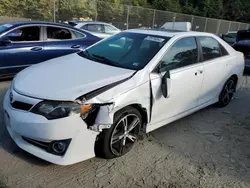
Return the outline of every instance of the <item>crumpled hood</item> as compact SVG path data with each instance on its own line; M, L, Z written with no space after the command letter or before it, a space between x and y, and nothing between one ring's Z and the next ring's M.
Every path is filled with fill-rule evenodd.
M18 93L32 97L37 98L51 100L74 100L82 95L105 86L113 83L127 78L131 76L135 71L111 66L99 63L86 59L76 54L69 55L53 59L27 68L22 71L15 77L14 82L14 88Z

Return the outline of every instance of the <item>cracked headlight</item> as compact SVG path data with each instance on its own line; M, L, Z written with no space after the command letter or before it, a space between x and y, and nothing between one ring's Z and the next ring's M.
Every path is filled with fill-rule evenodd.
M66 102L48 101L43 101L39 103L38 103L35 107L31 109L31 112L41 115L45 117L49 120L57 119L67 117L71 115L78 114L79 114L83 119L87 117L88 115L92 110L94 106L93 104L80 105L80 104L73 102Z

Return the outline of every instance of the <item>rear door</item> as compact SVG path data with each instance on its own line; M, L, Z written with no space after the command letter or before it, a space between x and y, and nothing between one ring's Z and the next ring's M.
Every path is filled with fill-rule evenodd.
M79 51L89 46L91 41L88 42L85 34L66 28L54 26L46 26L48 27L44 27L45 48L46 58L47 60L65 55L78 52Z
M228 74L229 74L230 70L230 66L228 66L228 62L229 63L231 58L226 50L216 39L212 37L203 36L197 38L200 44L202 52L203 59L204 73L204 79L203 84L200 95L199 101L199 105L201 105L211 101L214 100L218 99L219 93L220 93L222 88L225 83L225 79Z
M9 32L1 37L6 37L12 42L5 45L0 45L0 60L1 58L0 67L0 73L1 77L5 77L12 76L16 73L28 66L41 62L45 59L44 56L44 47L42 35L42 31L40 26L23 26Z

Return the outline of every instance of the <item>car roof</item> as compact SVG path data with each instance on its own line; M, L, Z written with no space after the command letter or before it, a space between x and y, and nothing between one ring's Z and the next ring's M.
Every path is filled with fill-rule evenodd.
M97 37L93 35L87 31L84 30L84 31L80 29L70 26L69 24L61 23L48 22L42 21L21 21L17 22L10 22L6 24L10 26L7 31L14 28L21 26L30 25L46 25L55 26L64 27L69 29L73 29L79 32L90 35L94 37ZM5 24L4 24L2 25L7 25ZM1 36L1 32L0 34Z
M66 25L67 27L70 25L66 24L56 23L52 22L38 21L21 21L17 22L13 22L7 23L14 26L31 25L29 24L33 25L31 24L37 25L35 24L48 25L61 26L65 27Z
M74 20L69 22L77 23L75 24L80 23L84 23L89 24L87 23L101 24L106 24L111 25L109 23L98 21L84 21Z
M239 32L237 31L230 31L226 33L226 35L229 34L237 34Z
M124 32L128 32L142 34L156 35L166 37L171 37L169 38L176 36L187 36L191 35L196 36L196 35L203 36L214 36L214 34L202 32L190 31L185 31L169 30L164 30L148 29L130 29L132 30L128 30Z

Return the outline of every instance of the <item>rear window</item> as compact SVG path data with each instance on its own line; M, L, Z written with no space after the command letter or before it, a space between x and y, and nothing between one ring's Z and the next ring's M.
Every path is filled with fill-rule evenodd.
M72 39L72 35L71 32L67 29L56 27L47 27L47 39L50 40L65 40Z
M222 56L221 51L222 46L220 45L218 41L217 42L214 38L208 37L199 37L199 40L202 48L203 60L206 61L214 59Z

